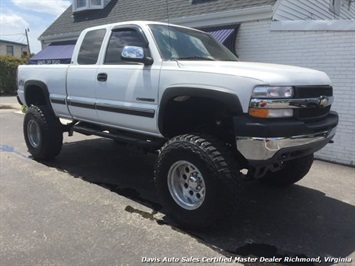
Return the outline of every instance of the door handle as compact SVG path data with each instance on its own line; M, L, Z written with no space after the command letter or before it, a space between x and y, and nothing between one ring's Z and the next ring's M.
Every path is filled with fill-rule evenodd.
M97 76L97 80L101 82L107 81L107 79L108 75L105 73L99 73Z

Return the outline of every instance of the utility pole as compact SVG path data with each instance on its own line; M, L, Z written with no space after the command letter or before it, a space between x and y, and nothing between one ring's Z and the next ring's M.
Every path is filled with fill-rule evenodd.
M31 53L30 46L28 37L28 33L30 30L28 27L26 30L25 28L25 33L27 41L29 55L30 57Z

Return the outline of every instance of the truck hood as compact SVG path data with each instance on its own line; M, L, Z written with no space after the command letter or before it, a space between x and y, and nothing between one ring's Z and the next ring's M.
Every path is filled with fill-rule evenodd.
M232 75L258 80L263 84L274 85L290 85L294 86L307 85L331 85L331 82L328 76L323 72L311 69L286 65L271 64L261 63L239 62L206 61L205 61L178 61L179 67L186 71L193 71L218 74Z

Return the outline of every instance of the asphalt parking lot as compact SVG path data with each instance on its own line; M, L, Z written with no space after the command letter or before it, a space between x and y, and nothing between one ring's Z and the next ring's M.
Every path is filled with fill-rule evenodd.
M62 152L56 159L45 164L32 160L23 140L22 131L23 114L18 111L19 107L12 97L0 101L0 265L141 265L145 264L158 265L169 263L175 265L229 265L238 262L245 265L258 265L264 262L275 266L278 258L289 258L285 265L298 265L297 258L319 260L321 265L355 265L355 169L316 160L309 174L294 186L284 189L271 188L255 182L246 182L239 214L232 223L217 230L201 233L181 229L166 217L157 197L153 182L154 154L145 155L132 152L110 140L76 134L72 137L65 136Z

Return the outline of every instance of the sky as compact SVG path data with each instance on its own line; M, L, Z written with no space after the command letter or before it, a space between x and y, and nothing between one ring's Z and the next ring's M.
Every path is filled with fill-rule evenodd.
M27 44L25 33L25 29L29 29L28 35L31 53L38 53L41 49L41 44L38 40L38 38L67 8L71 4L71 0L0 0L0 39Z

